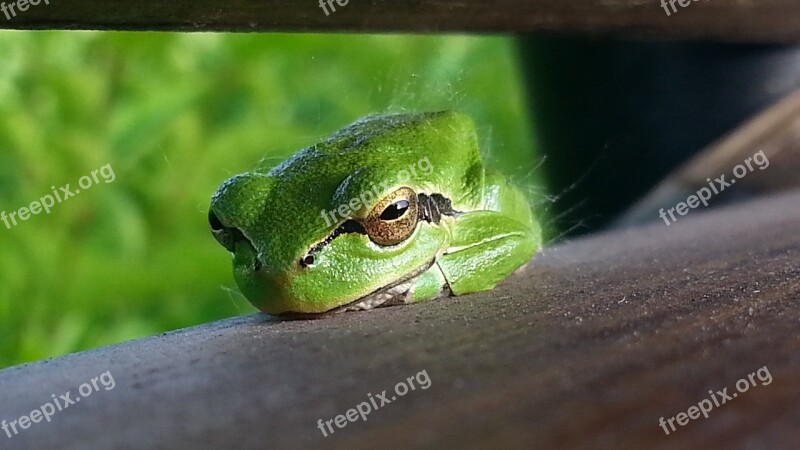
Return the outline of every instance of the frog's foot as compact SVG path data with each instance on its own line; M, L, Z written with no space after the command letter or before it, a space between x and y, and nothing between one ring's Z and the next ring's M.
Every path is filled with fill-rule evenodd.
M452 295L451 289L447 282L441 267L438 262L431 266L428 270L418 276L415 280L414 286L406 297L405 303L413 303L432 300Z
M514 276L520 276L525 274L528 272L530 264L529 263L521 266L517 269L510 275Z
M538 226L521 223L514 219L492 211L477 211L463 215L453 230L453 239L450 247L440 259L439 264L451 289L455 295L460 295L484 291L492 289L509 275L516 271L524 271L526 266L538 249L540 242L540 232Z

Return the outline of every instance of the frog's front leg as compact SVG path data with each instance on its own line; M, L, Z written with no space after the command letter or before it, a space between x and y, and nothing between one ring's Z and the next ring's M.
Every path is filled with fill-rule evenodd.
M461 214L451 226L452 236L450 246L440 258L437 263L446 282L453 294L460 295L492 289L515 270L530 261L540 246L541 234L537 224L526 225L501 213L492 211L478 211Z
M450 295L450 291L444 274L438 264L434 264L414 280L414 283L405 300L406 303L412 303L431 300Z

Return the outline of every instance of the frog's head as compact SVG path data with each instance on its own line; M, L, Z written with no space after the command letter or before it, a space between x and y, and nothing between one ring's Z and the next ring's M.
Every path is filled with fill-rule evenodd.
M233 254L234 273L239 287L254 306L270 314L319 314L369 302L368 306L410 287L408 282L430 267L449 242L448 224L459 199L445 199L435 194L460 191L451 186L463 185L465 176L481 176L469 170L480 161L464 161L464 146L477 146L473 124L465 115L451 112L436 113L372 116L355 123L318 144L303 150L277 167L235 176L225 182L213 196L209 219L214 237Z

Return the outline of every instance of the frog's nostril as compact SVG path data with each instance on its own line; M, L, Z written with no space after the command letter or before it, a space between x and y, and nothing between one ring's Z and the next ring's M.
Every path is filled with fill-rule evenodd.
M213 211L209 211L209 221L212 231L216 233L217 232L223 231L225 228L221 221L218 217Z
M244 236L241 230L235 227L230 227L226 226L213 210L209 211L208 219L212 233L217 241L230 252L234 253L236 248L236 243L242 241L249 243L251 242Z
M225 229L225 225L222 224L222 222L213 211L208 211L208 222L211 226L211 231L216 232L221 231Z

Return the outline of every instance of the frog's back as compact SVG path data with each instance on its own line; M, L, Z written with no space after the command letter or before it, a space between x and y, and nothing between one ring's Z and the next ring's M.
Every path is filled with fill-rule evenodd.
M361 176L364 180L352 182L354 189L384 180L391 182L398 179L398 174L411 174L409 182L421 192L440 193L452 199L454 206L471 209L481 206L485 173L479 152L474 124L469 116L453 111L428 113L375 115L364 118L341 130L325 140L298 153L280 165L270 170L267 174L280 180L275 184L293 195L302 195L312 186L324 196L332 196L345 180ZM420 173L421 161L430 172Z

